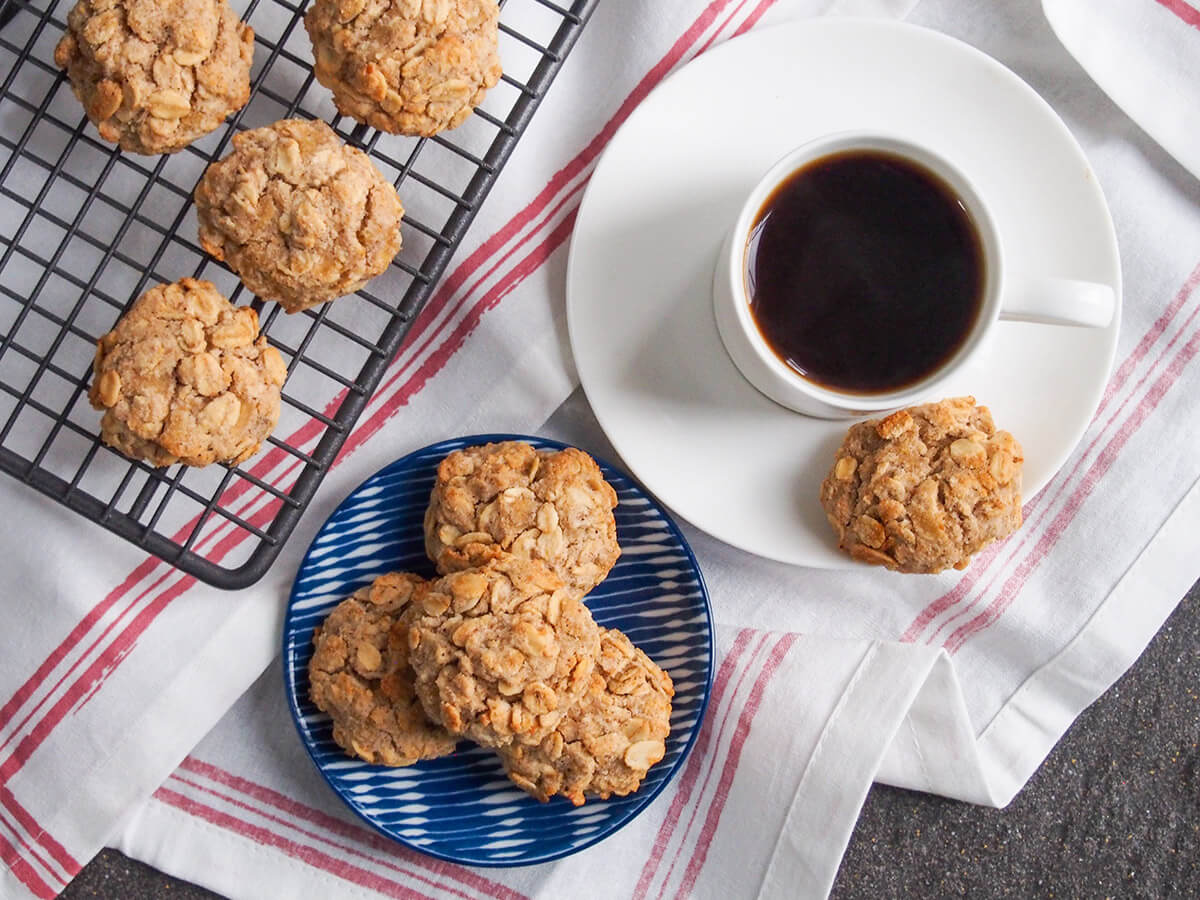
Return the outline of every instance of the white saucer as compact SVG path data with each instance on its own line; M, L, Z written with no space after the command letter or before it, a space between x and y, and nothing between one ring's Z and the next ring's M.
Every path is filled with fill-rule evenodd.
M869 128L905 136L957 161L990 202L1015 272L1092 280L1113 285L1119 310L1107 330L1001 323L978 357L950 383L945 395L974 394L1025 447L1025 497L1039 491L1068 458L1098 406L1113 361L1120 318L1121 276L1114 228L1098 183L1081 149L1053 110L1017 76L984 54L943 34L900 23L819 18L753 32L704 54L653 91L618 132L591 177L576 223L569 261L567 310L571 342L583 386L597 418L627 465L661 500L701 529L739 548L784 562L831 569L856 565L838 551L816 496L848 423L817 420L787 410L760 395L733 367L719 339L711 310L710 283L718 249L745 196L766 169L791 148L827 132Z

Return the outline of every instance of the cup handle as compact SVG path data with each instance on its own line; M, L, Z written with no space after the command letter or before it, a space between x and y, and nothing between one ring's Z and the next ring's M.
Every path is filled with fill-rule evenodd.
M1115 293L1109 285L1094 282L1063 278L1043 278L1025 280L1015 279L1004 288L999 317L1001 320L1105 328L1111 323L1115 309Z

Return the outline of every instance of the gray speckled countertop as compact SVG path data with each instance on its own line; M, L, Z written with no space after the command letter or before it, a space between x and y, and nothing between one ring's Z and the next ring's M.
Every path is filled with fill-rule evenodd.
M864 897L1200 897L1200 582L1188 594L1132 669L1078 719L1018 797L1004 810L987 809L876 785L870 792L832 893L837 900Z
M1007 810L994 810L886 787L872 787L833 889L834 900L892 897L1200 897L1200 582L1187 595L1133 668L1077 720L1034 777ZM69 900L96 897L136 900L169 897L192 900L216 896L108 850L89 863L61 896Z

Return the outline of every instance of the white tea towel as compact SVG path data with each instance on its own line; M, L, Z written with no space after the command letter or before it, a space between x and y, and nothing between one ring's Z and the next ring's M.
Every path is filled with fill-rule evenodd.
M1085 0L1043 0L1044 12L1061 41L1090 75L1131 118L1182 164L1200 179L1200 131L1195 114L1200 107L1200 7L1192 0L1136 0L1114 3L1096 3Z
M931 648L719 627L712 700L695 749L676 778L641 816L602 842L562 862L514 869L475 869L438 862L378 836L333 797L296 740L277 673L269 671L125 825L118 846L126 852L229 896L498 896L543 897L579 896L578 885L590 885L586 897L751 897L762 889L769 895L794 896L796 890L830 883L875 768L910 703L942 656Z

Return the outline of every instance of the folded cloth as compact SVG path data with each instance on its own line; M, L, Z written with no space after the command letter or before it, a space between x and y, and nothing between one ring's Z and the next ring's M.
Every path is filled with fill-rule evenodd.
M889 642L844 641L728 626L719 628L715 682L704 728L680 774L642 815L601 843L561 863L510 869L476 869L439 862L382 838L350 813L329 791L295 738L278 674L269 671L124 826L117 847L232 897L296 896L579 897L578 885L590 885L586 896L620 898L658 896L751 897L761 889L781 897L830 882L881 755L934 666L949 666L941 650Z
M1140 0L1130 3L1095 3L1084 0L1043 0L1044 12L1059 39L1097 83L1142 129L1200 179L1200 145L1195 124L1195 112L1200 106L1200 9L1193 0Z
M876 9L964 38L1012 67L1049 100L1079 137L1109 198L1122 245L1127 301L1114 374L1093 424L1054 482L1028 502L1024 529L961 573L909 578L876 571L816 572L765 562L686 529L708 581L721 634L725 679L685 773L634 825L586 852L542 870L470 872L414 856L363 830L319 781L286 718L274 670L224 718L220 717L275 657L284 598L301 554L320 523L349 489L385 463L431 440L482 430L535 431L576 386L563 329L564 249L587 175L607 140L654 83L717 41L797 15L871 11L869 1L689 0L601 4L428 308L279 562L259 585L234 595L210 590L8 482L0 542L7 563L0 580L10 611L0 672L0 894L52 896L107 839L138 858L236 897L287 895L317 880L332 896L559 893L583 882L612 897L634 893L718 896L753 892L819 895L827 889L871 778L999 806L1010 800L1073 718L1129 665L1197 574L1191 538L1200 524L1200 460L1184 436L1197 424L1191 397L1200 385L1200 189L1094 86L1054 38L1034 1L964 6L951 0L880 4ZM557 434L602 451L599 436L570 422ZM537 4L509 0L509 17Z

